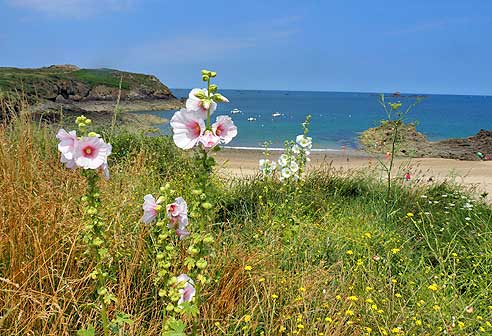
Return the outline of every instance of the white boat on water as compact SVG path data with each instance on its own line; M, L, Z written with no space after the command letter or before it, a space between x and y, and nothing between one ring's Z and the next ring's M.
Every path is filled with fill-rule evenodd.
M235 108L231 110L230 113L233 114L238 114L242 112L240 109Z
M256 121L256 118L252 117L247 118L248 121Z
M272 114L272 117L277 117L282 116L282 114L278 112L276 112Z

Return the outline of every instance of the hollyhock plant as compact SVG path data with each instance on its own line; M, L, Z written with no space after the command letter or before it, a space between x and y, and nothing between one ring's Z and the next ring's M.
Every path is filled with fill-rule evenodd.
M296 143L300 146L304 148L309 148L309 150L312 146L312 138L307 136L303 134L296 136Z
M187 275L186 274L182 274L177 277L178 284L179 283L185 283L184 288L179 289L180 298L179 299L177 303L179 307L181 305L185 302L191 302L194 297L196 292L195 289L193 280Z
M158 212L160 209L160 200L156 201L154 197L152 195L148 194L144 196L144 203L142 207L144 211L144 213L141 220L145 223L147 224L153 221L157 216Z
M57 134L56 137L60 142L58 145L58 150L62 153L62 157L66 157L66 160L71 160L73 159L73 155L75 144L77 140L76 132L75 130L68 132L67 133L64 129L60 129Z
M201 89L195 88L190 91L189 96L186 102L186 110L192 112L198 112L203 118L203 119L207 118L207 113L213 114L217 107L217 103L209 99L208 89Z
M201 144L202 144L204 149L210 149L216 146L220 141L220 137L215 134L211 131L210 130L206 130L199 140Z
M94 268L91 274L91 278L97 279L97 291L100 302L100 311L104 335L109 336L110 331L107 305L116 299L106 285L107 278L106 266L109 256L106 239L106 233L107 227L98 213L97 209L101 203L99 189L97 183L99 177L96 170L101 169L108 180L109 178L108 157L111 153L112 149L111 145L107 143L97 134L93 132L88 132L87 128L93 122L84 116L80 116L75 119L82 137L77 137L76 131L72 131L68 132L63 129L59 130L56 137L59 141L58 148L61 154L61 161L68 168L72 169L79 168L83 168L82 175L87 179L87 193L82 199L86 204L85 218L88 222L85 228L83 240L87 247L87 253L93 256L95 261Z
M232 120L229 116L218 116L215 123L212 125L212 129L215 135L219 137L222 143L226 144L230 142L237 134L237 128L234 124Z
M185 109L181 109L181 110L175 113L171 119L170 124L173 129L173 139L176 145L177 146L182 149L189 149L195 146L198 141L205 130L205 122L198 113L190 112Z
M110 144L105 143L101 138L92 136L90 137L83 137L75 143L74 154L74 158L76 165L85 169L97 169L107 163L107 158L111 153L112 148Z
M259 162L259 169L261 173L265 176L271 176L274 172L276 168L276 162L268 159L260 159Z

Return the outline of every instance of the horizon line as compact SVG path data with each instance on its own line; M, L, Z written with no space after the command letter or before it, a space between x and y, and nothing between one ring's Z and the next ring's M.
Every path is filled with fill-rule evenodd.
M438 96L462 96L485 97L492 97L492 93L490 94L479 94L475 93L471 94L467 93L466 94L448 93L433 93L411 92L401 92L397 91L391 92L380 92L372 91L374 92L366 91L343 91L321 90L300 90L278 89L250 89L228 88L222 88L222 90L248 91L269 91L292 92L308 92L331 93L348 93L367 94L371 94L378 95L382 93L386 95L392 95L397 92L403 97L404 99L406 95L423 96L429 95ZM167 86L172 90L189 90L192 88L185 88L171 87Z

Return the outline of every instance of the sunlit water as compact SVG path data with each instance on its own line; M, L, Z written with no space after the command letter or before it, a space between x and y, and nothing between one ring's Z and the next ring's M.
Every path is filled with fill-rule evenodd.
M313 116L309 133L313 138L314 148L340 149L343 145L349 148L358 148L358 134L366 129L379 124L380 120L385 118L385 112L379 104L377 94L367 93L269 91L238 90L223 90L221 91L231 102L227 104L220 104L214 115L226 114L232 117L239 130L238 135L229 145L240 147L261 147L264 141L272 141L271 147L283 147L284 140L293 138L302 131L301 124L309 113ZM492 129L492 96L427 95L408 115L407 121L418 121L417 129L422 132L431 140L437 140L455 137L466 137L476 134L481 128ZM416 98L403 94L398 98L388 98L389 102L399 100L403 103L403 107L414 102ZM189 89L172 89L176 97L187 97ZM174 111L155 111L151 113L170 119ZM169 124L159 126L164 133L170 133ZM242 113L232 114L232 109L239 109ZM272 117L276 113L281 116ZM254 117L254 121L247 120ZM212 121L216 118L212 115Z

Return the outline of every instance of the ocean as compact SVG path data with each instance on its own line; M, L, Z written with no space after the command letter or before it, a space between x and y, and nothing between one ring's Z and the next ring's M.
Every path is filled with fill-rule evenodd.
M378 101L378 93L319 92L236 90L221 90L219 91L231 101L227 104L220 104L212 117L212 123L217 115L230 115L238 128L238 136L227 145L234 147L261 147L265 141L271 142L270 148L283 147L284 141L293 138L302 132L301 124L309 113L312 117L309 135L313 138L313 148L322 149L340 149L344 146L354 149L358 148L358 135L368 128L376 126L387 116ZM492 129L492 96L438 95L421 95L425 97L410 111L405 122L417 122L417 129L433 141L449 138L470 136L476 134L481 128ZM400 97L392 97L388 94L387 102L401 101L404 108L415 101L415 96L402 93ZM188 96L189 89L171 89L177 98ZM170 111L154 111L150 113L170 119L174 112ZM169 124L159 125L163 133L170 134ZM240 109L240 113L230 113L234 109Z

